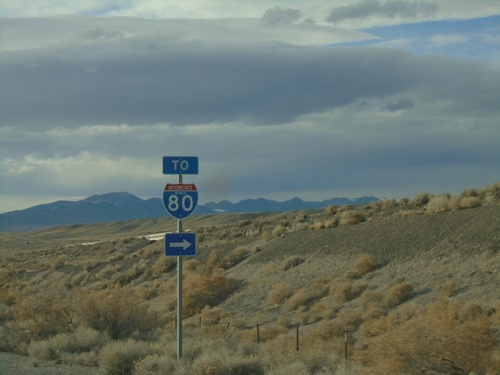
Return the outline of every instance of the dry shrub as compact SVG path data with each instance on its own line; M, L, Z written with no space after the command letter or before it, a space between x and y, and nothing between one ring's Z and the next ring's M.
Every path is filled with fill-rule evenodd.
M268 300L273 304L281 304L285 302L293 293L293 289L291 285L287 283L283 282L274 285L274 287L269 291L268 296Z
M470 188L472 189L466 189L461 193L461 197L476 197L483 198L484 196L484 192L480 189L474 188Z
M149 310L145 304L139 303L135 293L127 288L116 287L106 290L86 293L82 298L82 302L79 307L78 314L82 323L89 327L97 330L109 334L112 339L120 339L132 337L149 337L157 327L157 316L155 312Z
M313 317L307 312L302 312L304 313L299 314L299 319L300 325L302 325L304 326L310 323L311 322Z
M369 254L362 254L355 259L352 266L352 271L358 276L362 276L376 269L381 263L373 256Z
M310 312L315 318L330 319L334 316L335 312L336 309L334 304L332 303L328 303L324 300L320 300L311 306L310 311Z
M349 309L345 308L340 310L336 318L336 320L340 322L341 326L344 327L344 330L352 330L358 327L362 323L362 319L361 312L356 309Z
M16 304L13 308L14 320L28 333L32 340L39 340L47 338L58 333L70 331L73 320L68 304L56 291L51 292L39 292L36 294L25 297L21 303Z
M130 339L126 342L118 341L113 341L105 346L100 353L99 364L102 371L103 375L131 375L134 369L135 363L149 355L160 354L160 346L150 344L140 341Z
M105 280L109 279L113 276L119 274L122 268L122 265L117 264L113 265L109 264L101 269L96 275L97 280Z
M279 336L279 335L287 332L289 328L281 326L267 326L269 325L264 326L260 325L257 331L257 325L249 329L240 332L239 335L244 338L246 342L255 343L259 342L262 343L267 341L272 340Z
M402 197L404 198L400 198L398 202L399 206L404 207L408 206L409 204L410 199L406 197Z
M362 292L366 289L367 285L365 282L353 282L349 279L337 278L333 282L330 288L330 295L332 295L338 303L343 303L351 300L358 297Z
M340 219L336 216L335 217L329 220L328 220L324 223L324 227L328 229L329 228L333 228L338 227L339 223L340 223Z
M31 342L28 348L28 352L29 356L33 359L46 360L46 361L51 360L55 360L59 358L59 354L57 352L48 340L44 341L35 341Z
M201 310L200 315L201 321L203 325L213 325L218 324L220 321L229 317L229 314L223 309L218 307L214 307L206 306Z
M294 294L285 302L284 307L286 311L291 311L295 310L311 301L314 297L311 292L307 289L305 288L301 288Z
M462 198L459 196L451 196L448 203L448 208L453 211L457 211L463 209L463 208L460 203L460 202Z
M227 255L223 258L223 268L226 269L230 268L236 265L242 261L249 255L249 250L242 246L238 246Z
M429 201L426 207L426 213L430 214L448 211L450 209L449 204L450 200L450 196L448 195L442 195L438 196L433 196Z
M89 260L84 263L83 268L85 271L89 272L94 269L100 265L100 261L96 260Z
M360 211L352 210L348 210L343 212L340 220L339 225L353 225L367 221L365 215Z
M334 319L336 320L325 320L319 323L316 329L310 336L310 340L314 342L318 340L325 341L331 341L336 338L341 338L343 339L346 328L345 328L340 320Z
M96 353L110 340L107 335L87 327L78 327L74 332L58 334L44 341L34 341L29 345L28 350L29 355L34 359L45 360L50 360L61 359L66 363L76 363L88 366L97 366L97 357ZM88 355L81 355L84 353Z
M492 184L487 186L483 189L485 194L485 198L484 199L485 203L490 204L492 204L500 201L500 182L496 182Z
M392 198L388 199L380 200L379 203L380 208L384 211L388 210L397 206L397 202L395 198Z
M321 221L316 221L308 227L310 228L308 229L313 230L318 230L325 229L325 223L324 223Z
M296 359L296 360L289 361L284 363L280 363L273 366L266 374L269 375L280 375L303 374L308 374L309 372L307 365L300 361L301 360Z
M119 273L115 275L111 279L113 283L123 285L128 284L132 281L142 276L145 278L147 277L150 271L149 267L147 263L143 258L141 260L130 265L128 269Z
M160 256L155 263L152 268L152 274L155 278L160 276L175 269L177 264L176 259L175 257L165 256Z
M227 356L227 357L217 353L217 354L214 353L209 356L202 356L198 358L193 366L193 375L232 375L237 374L260 375L264 375L265 373L264 367L258 358L252 357L246 357L239 354Z
M290 270L289 269L297 266L304 262L305 260L303 257L299 256L290 256L286 258L285 258L281 265L281 269L284 271Z
M286 231L286 227L280 224L278 224L271 232L274 237L283 237Z
M191 274L186 278L184 288L183 307L185 316L188 317L194 315L202 310L206 306L213 306L221 302L225 299L237 288L239 284L238 280L231 278L225 276L221 270L212 270L212 272L200 274Z
M429 306L424 312L405 319L397 319L393 317L382 317L376 324L372 323L369 329L363 324L363 330L370 336L354 355L354 360L360 362L365 366L361 374L371 374L375 375L388 374L421 374L423 368L428 373L458 373L462 374L475 373L484 374L488 373L495 374L500 366L500 360L498 356L498 345L500 338L497 326L499 317L497 311L476 305L464 305L462 301L448 299L436 302Z
M455 282L451 281L445 281L447 282L443 282L439 287L439 290L447 297L451 297L455 295L459 289L457 284Z
M0 324L1 324L11 319L12 318L12 314L8 305L3 302L0 302Z
M408 209L404 210L400 210L393 214L398 217L405 218L412 216L416 213L415 212L411 210L407 210Z
M170 356L161 355L157 354L153 354L145 357L139 360L134 364L133 375L167 375L174 374L178 363L178 361Z
M0 270L0 287L4 287L3 286L8 284L11 279L12 273L12 271L8 269L3 268L1 269ZM0 301L3 300L4 292L4 290L1 290L0 293ZM5 267L4 265L1 266Z
M311 287L311 290L315 297L316 298L320 298L328 295L331 281L330 279L323 277L319 276L321 277L316 278Z
M413 296L414 290L411 284L407 283L400 283L390 287L387 293L383 298L383 302L385 306L390 307L396 306L400 304L408 299Z
M366 338L375 337L383 334L387 332L394 327L395 321L393 315L382 315L378 317L370 319L366 319L361 325L360 330L362 336Z
M138 298L142 300L150 300L157 296L158 289L158 285L156 284L151 285L148 283L142 283L135 289L135 293Z
M373 290L365 290L361 295L359 300L360 306L363 312L363 319L366 320L377 318L381 316L385 313L385 308L382 301L383 297L381 293Z
M479 197L471 196L465 196L467 197L463 197L460 201L460 206L465 209L475 208L476 207L480 207L482 204L482 202L480 198Z
M308 229L309 229L309 224L306 222L297 222L293 224L290 230L291 232L295 232L304 231Z
M223 250L212 250L209 255L207 262L207 266L211 269L219 268L223 268L223 264L224 252Z
M219 268L228 269L236 265L245 259L249 254L249 250L242 246L238 246L233 250L226 255L223 254L226 253L222 250L214 250L210 252L207 264L210 269L214 269Z
M422 193L416 196L409 201L409 205L413 207L414 208L421 208L425 206L429 201L432 195L426 192L424 193Z
M50 263L51 270L54 271L59 269L67 265L67 257L64 255L60 255L62 256L58 256L52 259Z
M337 207L334 205L328 205L325 209L324 214L330 216L335 215L337 212Z
M278 318L277 323L280 327L286 328L288 328L292 325L292 321L291 318L287 316L282 315Z

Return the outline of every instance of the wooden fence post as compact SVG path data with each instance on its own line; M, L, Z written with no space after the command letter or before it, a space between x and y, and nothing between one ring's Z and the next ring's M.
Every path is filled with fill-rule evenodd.
M297 323L296 328L296 350L298 353L299 349L299 323Z
M345 330L344 335L344 350L345 360L347 363L348 357L348 332L349 331Z

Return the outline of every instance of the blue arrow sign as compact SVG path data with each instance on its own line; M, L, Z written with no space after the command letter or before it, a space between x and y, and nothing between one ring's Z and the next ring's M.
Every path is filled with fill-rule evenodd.
M168 156L164 156L163 159L163 174L198 174L198 157L190 157Z
M165 233L165 252L166 256L196 256L196 234L187 232L185 233Z

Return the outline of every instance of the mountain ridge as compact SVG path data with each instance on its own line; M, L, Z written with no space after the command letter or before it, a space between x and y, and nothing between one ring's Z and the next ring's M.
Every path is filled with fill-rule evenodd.
M114 192L98 195L94 195L78 201L72 201L62 200L34 206L26 209L8 212L0 214L0 231L7 232L32 231L60 225L73 224L87 224L130 220L144 218L162 217L168 215L164 207L162 199L156 198L142 199L132 194L125 192ZM235 203L225 200L198 205L193 214L204 214L250 212L281 212L305 209L315 209L325 207L329 205L364 204L380 199L372 196L363 196L356 198L339 197L321 201L305 201L297 197L281 202L264 198L246 199Z

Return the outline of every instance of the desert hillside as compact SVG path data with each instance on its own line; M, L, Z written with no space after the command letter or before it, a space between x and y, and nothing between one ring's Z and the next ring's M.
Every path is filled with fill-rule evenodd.
M381 201L359 206L330 206L322 210L290 211L285 213L197 215L185 221L184 227L197 233L197 257L184 258L184 360L176 360L175 330L176 298L176 259L163 255L163 241L151 241L155 234L175 230L175 220L164 218L91 225L66 226L28 233L1 233L0 323L2 332L1 351L26 355L33 371L61 364L79 371L97 369L105 374L470 374L499 374L500 362L500 279L500 184L465 191L459 196L422 194L411 199Z

